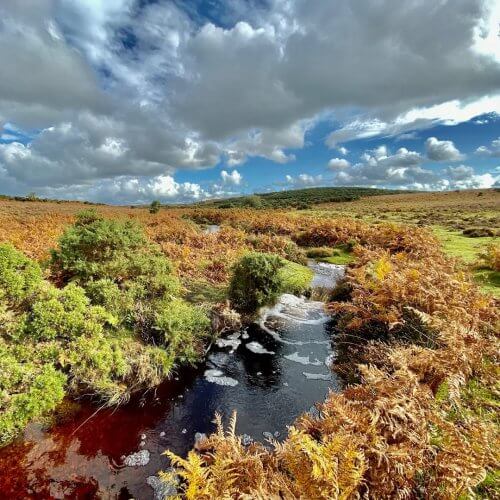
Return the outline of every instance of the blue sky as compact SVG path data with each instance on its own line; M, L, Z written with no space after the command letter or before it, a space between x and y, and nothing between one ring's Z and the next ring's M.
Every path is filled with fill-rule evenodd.
M256 192L313 186L352 185L431 190L495 187L500 181L500 81L499 0L459 0L399 2L368 0L361 5L347 0L309 2L305 0L190 0L24 0L3 0L0 6L0 192L10 194L36 193L48 197L102 201L111 203L184 202Z

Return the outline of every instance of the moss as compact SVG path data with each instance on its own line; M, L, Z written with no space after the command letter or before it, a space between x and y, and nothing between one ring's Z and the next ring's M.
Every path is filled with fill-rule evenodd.
M314 273L308 267L293 262L285 261L283 266L279 271L279 277L281 284L281 291L284 292L298 295L302 294L308 290L310 286Z

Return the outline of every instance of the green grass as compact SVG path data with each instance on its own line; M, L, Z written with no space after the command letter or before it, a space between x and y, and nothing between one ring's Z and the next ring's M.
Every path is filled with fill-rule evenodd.
M282 281L283 291L294 294L299 295L306 291L309 287L314 274L311 269L303 265L287 261L284 266L279 272Z
M227 299L227 287L224 285L215 285L203 280L197 280L189 283L186 286L184 297L188 302L195 304L213 304L218 302L222 302Z
M458 258L468 264L472 264L478 260L479 255L485 247L489 244L499 241L499 237L486 237L472 238L462 235L462 233L457 231L451 231L435 225L432 229L441 242L444 252L453 257ZM492 270L484 269L473 269L472 271L476 280L484 292L492 294L497 297L500 297L500 273Z
M462 235L462 233L457 231L450 231L439 226L434 226L432 229L441 242L444 250L448 255L462 259L465 263L472 263L476 261L481 251L489 244L500 240L500 238L490 237L486 237L472 238Z
M339 265L347 265L355 260L354 259L353 255L349 252L343 249L335 249L333 256L317 259L322 262Z
M354 261L354 258L351 252L350 248L344 245L340 245L332 248L324 247L314 247L307 249L306 253L307 257L317 260L318 262L322 262L334 264L339 265L346 265Z

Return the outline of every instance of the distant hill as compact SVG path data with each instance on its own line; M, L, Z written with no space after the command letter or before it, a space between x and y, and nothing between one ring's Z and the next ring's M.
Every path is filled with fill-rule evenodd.
M195 205L200 206L218 208L242 208L246 207L259 208L284 208L291 207L301 209L305 209L321 203L343 202L356 200L363 197L379 195L408 193L409 191L354 187L319 187L315 188L300 189L256 194L252 195L200 202Z

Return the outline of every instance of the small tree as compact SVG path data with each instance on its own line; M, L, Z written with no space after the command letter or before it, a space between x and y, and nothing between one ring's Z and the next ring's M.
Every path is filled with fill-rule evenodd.
M155 214L158 213L161 207L161 205L160 201L156 200L154 200L150 205L149 211L151 214Z

